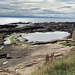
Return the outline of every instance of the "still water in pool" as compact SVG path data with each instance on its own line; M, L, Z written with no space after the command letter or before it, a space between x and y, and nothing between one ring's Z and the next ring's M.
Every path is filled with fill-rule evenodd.
M28 39L28 42L32 42L33 40L33 42L38 41L48 41L56 39L61 39L65 37L70 35L70 33L66 32L54 31L56 32L44 32L46 33L38 32L32 33L24 34L26 33L21 33L22 37Z

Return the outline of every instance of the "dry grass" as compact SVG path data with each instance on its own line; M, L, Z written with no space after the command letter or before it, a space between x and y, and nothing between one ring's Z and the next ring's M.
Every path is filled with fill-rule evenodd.
M61 58L63 59L58 59L51 62L48 62L48 64L43 66L43 69L42 67L39 71L39 69L35 71L32 75L75 75L75 48L73 48L71 52L69 53L71 54L66 55L68 56Z

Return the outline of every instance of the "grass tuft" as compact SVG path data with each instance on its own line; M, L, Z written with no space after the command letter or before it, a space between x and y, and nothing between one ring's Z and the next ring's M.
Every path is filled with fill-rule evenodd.
M60 43L60 44L68 46L75 46L75 43L71 43L63 42L65 43Z
M30 46L24 43L16 43L16 44L24 46L28 46L26 47Z
M75 75L75 48L73 48L71 52L69 52L71 53L66 56L60 59L58 59L48 63L48 64L43 66L39 71L39 69L37 70L33 73L31 74L34 75Z

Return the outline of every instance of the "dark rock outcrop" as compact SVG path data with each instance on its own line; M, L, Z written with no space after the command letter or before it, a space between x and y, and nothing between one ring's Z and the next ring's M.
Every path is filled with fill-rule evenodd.
M20 22L16 23L11 23L7 25L0 25L0 32L12 32L10 33L15 32L24 32L28 33L33 32L41 32L54 31L66 31L71 33L73 29L75 26L75 22L60 22L54 23L56 22L45 23L47 22L43 23L33 23L35 24L31 23L32 24L28 23L25 23ZM24 26L17 28L18 25L22 26L20 25L24 24Z
M75 31L73 31L72 38L75 42Z
M4 42L4 38L6 34L7 33L0 33L0 45L1 45L5 44L2 42Z

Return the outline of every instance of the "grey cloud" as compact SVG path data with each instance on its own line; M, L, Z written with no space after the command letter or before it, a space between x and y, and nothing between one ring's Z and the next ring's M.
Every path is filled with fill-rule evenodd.
M71 8L73 6L62 6L64 7L59 7L62 8Z
M75 4L75 0L55 0L58 2L62 2L68 4Z
M63 9L63 8L69 8L70 11L71 11L73 6L66 5L69 4L70 2L70 4L74 2L75 2L74 0L53 0L55 1L51 3L51 2L48 1L50 0L39 0L41 1L35 0L0 0L0 9L3 11L0 11L0 15L10 15L14 16L13 15L18 16L22 15L21 16L25 15L24 16L28 15L26 16L31 15L37 15L35 16L41 15L39 16L44 15L44 16L52 14L56 16L57 15L61 15L61 13L64 17L66 13L67 14L69 13L70 14L75 13L75 11L70 12L68 11L64 9L64 12ZM60 2L66 4L61 6ZM59 2L59 6L57 6L58 4ZM68 12L65 13L65 11L66 11ZM60 10L61 8L62 10L62 11ZM56 5L55 3L56 1ZM53 8L50 8L51 7ZM14 11L11 11L12 10ZM5 13L2 13L3 12Z
M4 9L11 10L17 10L17 8L18 7L9 5L5 4L7 5L0 4L0 9Z
M56 12L58 11L49 10L45 9L47 10L43 10L43 12L38 13L40 14L64 14L66 13Z
M31 8L31 10L40 10L40 8Z
M62 2L75 2L74 0L57 0L55 1Z
M16 2L11 2L11 4L18 4L29 3L35 3L37 2L32 2L24 1L20 2L14 1Z
M69 4L75 4L75 2L68 2L70 3L66 3Z

